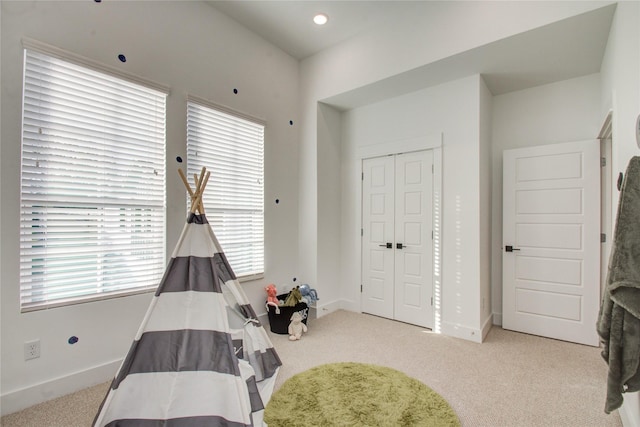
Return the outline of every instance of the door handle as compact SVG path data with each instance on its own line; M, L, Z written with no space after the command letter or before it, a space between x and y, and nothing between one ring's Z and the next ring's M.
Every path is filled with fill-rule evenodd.
M505 246L505 250L506 252L521 251L519 250L521 249L517 248L512 247L514 246L509 245Z
M397 243L396 246L397 249L403 249L405 246L404 247L402 243Z
M381 247L392 248L392 243L388 242L389 243L378 245Z

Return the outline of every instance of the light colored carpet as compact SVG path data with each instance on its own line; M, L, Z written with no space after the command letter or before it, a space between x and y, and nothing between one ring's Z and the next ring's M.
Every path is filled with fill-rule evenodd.
M332 427L355 426L386 427L391 426L414 427L460 427L459 420L450 406L442 397L422 383L394 369L375 365L349 362L321 365L289 378L274 394L266 407L264 420L271 427Z
M289 341L288 336L269 333L283 362L276 384L276 389L294 375L321 364L343 362L371 363L396 369L424 383L448 401L464 426L507 426L511 427L558 426L622 426L617 410L609 416L604 413L607 367L596 348L516 333L493 327L483 345L432 333L422 328L367 315L344 311L338 311L309 322L309 330L300 341ZM89 427L108 386L106 382L101 385L47 402L1 418L2 427Z

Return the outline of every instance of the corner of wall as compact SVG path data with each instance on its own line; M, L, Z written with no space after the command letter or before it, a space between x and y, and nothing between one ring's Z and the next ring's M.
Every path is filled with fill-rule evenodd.
M498 313L494 312L492 315L493 323L493 325L500 326L502 326L502 313Z
M481 341L483 342L491 329L493 325L493 315L489 314L486 318L483 323L482 330L482 337Z
M341 115L338 110L326 104L318 102L317 117L317 146L316 150L317 172L317 231L316 247L317 253L317 288L322 290L323 295L330 299L339 298L341 286L341 227L342 167Z
M481 321L484 316L491 317L492 307L492 256L493 222L492 218L493 204L493 177L492 108L493 96L481 75L480 77L479 118L479 140L480 186L479 190L480 196L480 247L481 295Z

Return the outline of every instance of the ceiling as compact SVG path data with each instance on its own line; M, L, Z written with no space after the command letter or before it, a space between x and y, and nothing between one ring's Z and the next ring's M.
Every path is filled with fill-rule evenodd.
M303 59L370 29L391 21L399 21L409 14L416 13L428 3L423 1L311 1L304 0L290 1L251 0L231 1L207 0L207 3L251 30L297 59ZM323 13L329 16L329 22L323 26L313 25L312 18L318 13Z
M599 72L607 41L615 8L613 4L473 49L334 97L325 101L341 109L352 108L475 74L482 74L489 90L495 95ZM399 26L410 15L428 12L431 1L269 1L220 1L206 0L210 5L296 58L301 60L366 31L375 30L375 26L397 22ZM313 16L319 12L327 14L330 21L320 28L312 23Z

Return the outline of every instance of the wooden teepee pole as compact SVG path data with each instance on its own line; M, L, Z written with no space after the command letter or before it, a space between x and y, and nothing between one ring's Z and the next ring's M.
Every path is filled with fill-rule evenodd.
M205 167L203 167L200 176L196 179L196 183L195 198L192 202L192 211L195 204L195 210L197 210L202 214L204 214L204 206L202 202L202 196L210 175L210 172L207 172Z
M191 199L191 206L190 213L194 213L198 212L201 214L205 214L204 206L202 200L202 196L206 187L210 174L205 167L203 167L199 176L194 173L195 192L191 187L183 171L179 167L178 172L188 192Z

